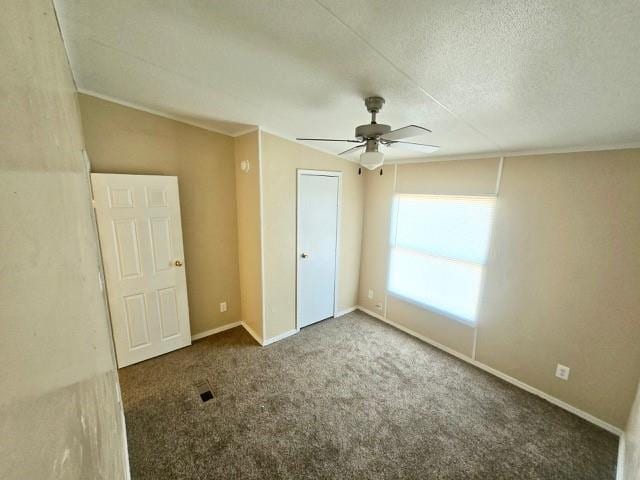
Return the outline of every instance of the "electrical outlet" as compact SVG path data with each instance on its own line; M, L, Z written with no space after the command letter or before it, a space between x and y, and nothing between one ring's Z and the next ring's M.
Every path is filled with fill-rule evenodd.
M557 364L556 373L555 372L556 377L557 377L565 381L569 379L570 369L569 367L559 364Z
M378 303L375 305L376 309L377 309L381 311L383 309L383 305L380 303Z
M220 312L226 312L227 310L227 303L225 302L221 302L219 306L220 306Z
M373 290L369 289L368 292L368 298L372 300L374 295Z

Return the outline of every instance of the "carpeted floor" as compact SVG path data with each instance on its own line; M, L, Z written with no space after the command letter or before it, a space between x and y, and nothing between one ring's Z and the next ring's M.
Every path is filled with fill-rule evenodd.
M133 479L497 479L614 479L618 438L571 414L357 311L341 318L328 320L302 330L299 334L266 347L260 347L241 327L197 341L190 347L120 370ZM203 404L193 385L204 378L212 384L214 398Z

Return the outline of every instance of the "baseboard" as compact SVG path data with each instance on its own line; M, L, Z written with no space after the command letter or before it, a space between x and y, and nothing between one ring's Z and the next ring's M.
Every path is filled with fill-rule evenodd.
M618 452L617 463L616 476L616 480L624 480L624 474L625 452L625 446L626 442L625 435L624 433L620 435Z
M356 309L361 311L367 314L384 322L392 324L389 320L385 319L383 315L380 314L361 306L357 306ZM392 325L396 326L395 324Z
M284 339L296 334L301 330L298 329L295 329L288 331L265 340L262 343L263 347L269 345ZM335 313L333 318L337 318L352 312L359 308L356 306L351 307Z
M298 333L299 331L298 329L294 329L270 338L264 341L262 345L266 346L289 337Z
M548 394L519 380L458 352L440 343L385 318L381 315L371 311L361 306L357 306L359 310L396 328L425 342L489 373L505 381L526 391L542 398L553 404L606 430L620 437L623 435L623 431L619 428L612 425L559 399Z
M278 335L270 338L263 341L262 345L265 346L269 345L289 337L296 334L301 330L298 329L295 329L288 331ZM337 318L352 312L359 308L356 306L355 306L339 311L334 314L334 318Z
M226 330L240 326L242 322L238 321L224 325L223 326L208 330L191 336L191 340L193 341L201 339L214 334L219 333Z
M264 345L262 338L249 326L246 322L242 321L241 324L246 331L261 345Z
M334 318L337 318L343 316L352 312L359 308L357 307L359 306L355 306L339 311L338 311L334 313Z

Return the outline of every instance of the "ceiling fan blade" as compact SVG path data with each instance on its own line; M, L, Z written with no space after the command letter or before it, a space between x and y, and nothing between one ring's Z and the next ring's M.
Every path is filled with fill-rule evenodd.
M354 152L361 148L362 148L366 145L364 142L363 144L350 148L338 154L338 155L342 155Z
M391 131L385 134L380 137L384 140L395 141L417 136L429 133L432 131L426 128L414 125L409 125L404 127Z
M345 139L336 139L316 138L296 138L296 140L303 141L315 141L336 142L340 142L357 143L361 143L361 141L359 140Z
M392 148L400 148L414 151L422 153L432 153L438 151L441 147L434 145L421 144L408 142L389 142L388 146Z

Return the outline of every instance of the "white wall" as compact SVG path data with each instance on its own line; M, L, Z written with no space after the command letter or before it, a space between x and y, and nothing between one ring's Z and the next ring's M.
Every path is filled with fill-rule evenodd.
M0 172L2 184L0 191L0 244L3 250L0 260L2 279L0 286L0 392L0 479L121 479L127 476L124 425L106 308L98 280L98 246L91 216L89 189L82 152L83 142L76 93L51 2L46 0L10 0L3 3L0 19L0 55L3 65L0 80Z

